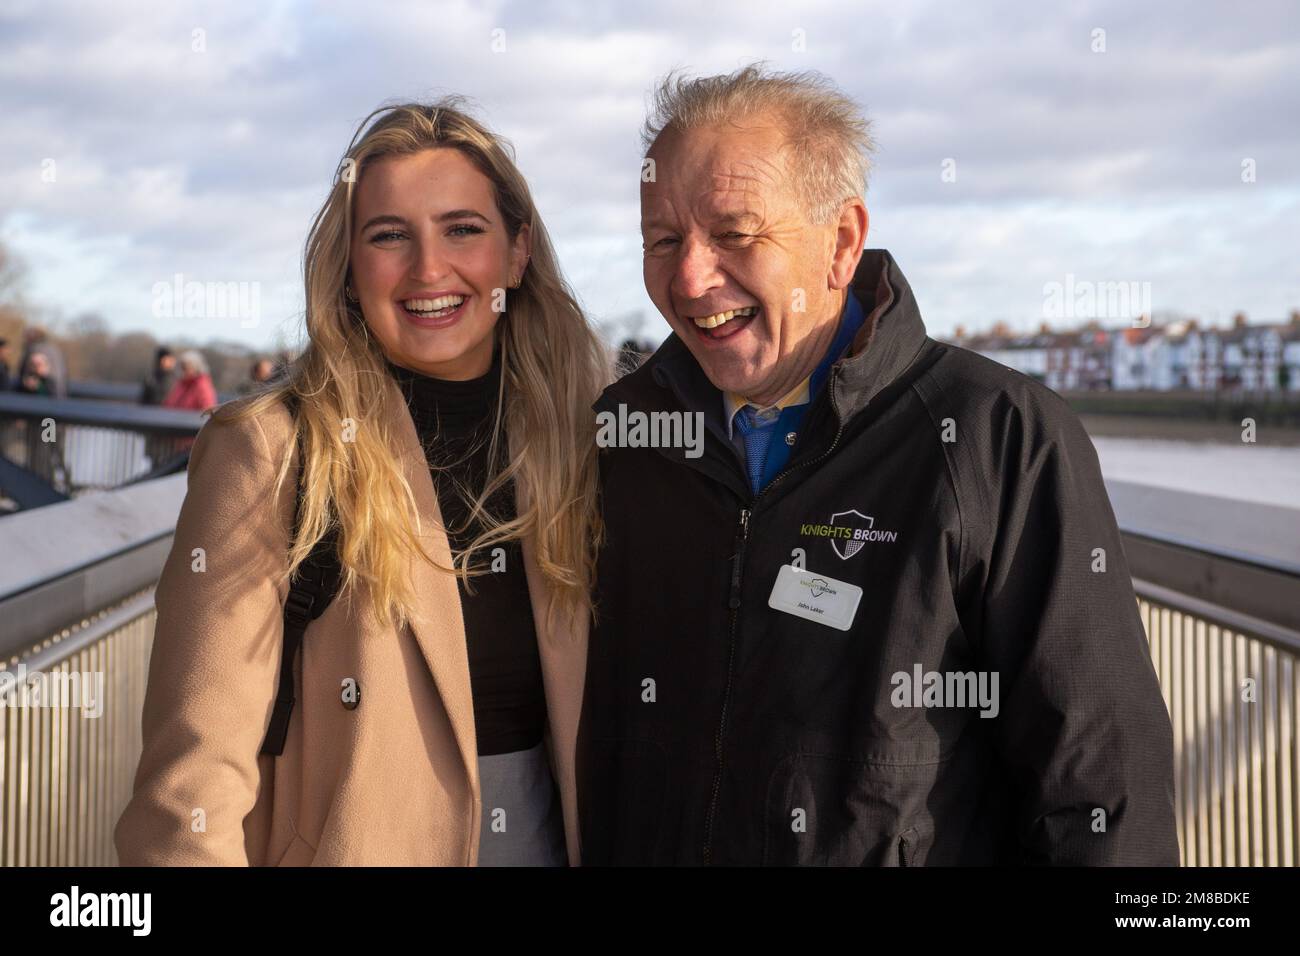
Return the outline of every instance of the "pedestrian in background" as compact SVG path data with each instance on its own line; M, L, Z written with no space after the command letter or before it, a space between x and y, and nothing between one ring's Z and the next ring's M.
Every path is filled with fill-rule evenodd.
M157 349L152 369L142 380L142 405L162 405L171 391L176 381L176 357L169 348L162 346Z
M205 411L217 405L217 397L206 362L201 353L196 350L188 350L180 354L180 376L163 402L166 407Z

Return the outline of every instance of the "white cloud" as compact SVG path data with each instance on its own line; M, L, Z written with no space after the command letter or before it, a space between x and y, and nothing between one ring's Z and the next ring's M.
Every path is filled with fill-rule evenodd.
M265 346L301 312L298 269L305 232L355 124L380 102L457 91L474 97L490 124L512 138L577 293L599 318L646 311L645 332L664 331L641 286L637 210L638 134L648 85L671 67L716 73L760 57L780 68L823 70L869 109L881 147L871 185L872 244L890 248L914 285L932 331L1004 318L1028 326L1041 311L1041 284L1066 274L1150 278L1163 305L1212 317L1240 308L1266 319L1300 304L1293 265L1300 176L1299 93L1292 77L1300 43L1294 4L1265 1L1243 9L1105 2L1059 10L1031 3L889 5L702 3L692 0L598 8L576 3L410 3L250 6L149 2L129 7L10 2L0 17L0 234L29 264L29 298L55 311L100 311L116 328L232 337ZM171 328L147 315L148 290L178 272L206 280L259 282L266 316L256 329ZM1240 182L1242 159L1257 161L1258 182ZM1107 30L1107 53L1089 49L1094 27ZM956 159L957 182L942 182L940 163ZM45 158L58 164L55 183L41 178ZM505 52L492 52L493 29L505 30ZM805 53L790 46L796 28L808 37ZM195 29L203 30L204 52L194 51Z

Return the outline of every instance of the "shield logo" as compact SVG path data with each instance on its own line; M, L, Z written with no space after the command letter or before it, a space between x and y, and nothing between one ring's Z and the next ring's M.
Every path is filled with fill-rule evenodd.
M833 514L830 520L831 526L872 529L874 523L874 519L855 510L850 510ZM832 539L832 546L838 556L846 561L861 550L866 542L860 540L846 539Z

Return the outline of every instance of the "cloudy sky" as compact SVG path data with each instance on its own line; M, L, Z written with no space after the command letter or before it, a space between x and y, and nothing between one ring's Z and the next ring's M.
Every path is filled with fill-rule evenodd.
M473 97L483 118L513 141L572 284L593 316L620 332L631 322L656 341L668 331L642 290L638 225L639 128L649 84L671 68L716 74L760 58L781 69L815 69L830 75L868 111L879 145L869 190L870 246L889 248L910 280L932 335L1004 321L1026 330L1043 321L1046 283L1147 282L1153 308L1223 323L1239 308L1256 320L1280 319L1300 304L1300 19L1295 2L1210 3L864 3L661 0L652 4L512 2L61 3L56 0L5 0L0 19L0 240L26 264L25 299L51 320L98 312L117 330L145 329L160 337L221 338L259 347L298 340L301 321L300 257L305 234L356 124L380 103L458 92ZM259 317L156 317L154 288L179 274L192 281L247 283L258 290Z

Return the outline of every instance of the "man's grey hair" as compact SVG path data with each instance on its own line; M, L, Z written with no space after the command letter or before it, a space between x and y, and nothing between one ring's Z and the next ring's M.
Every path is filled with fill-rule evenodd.
M178 357L178 362L182 364L191 366L196 373L206 375L210 374L210 369L202 353L197 350L183 350Z
M662 79L651 93L651 105L642 133L642 147L647 153L664 129L686 130L720 126L765 115L773 116L786 133L787 163L813 222L823 224L835 220L845 201L865 195L871 155L875 149L870 123L858 105L824 76L813 71L789 73L768 71L760 62L725 75L688 78L674 71Z

